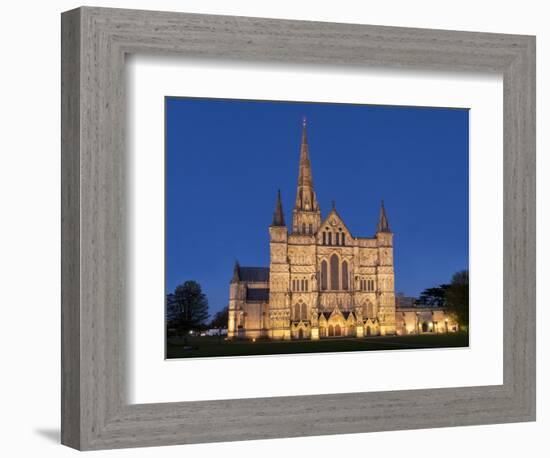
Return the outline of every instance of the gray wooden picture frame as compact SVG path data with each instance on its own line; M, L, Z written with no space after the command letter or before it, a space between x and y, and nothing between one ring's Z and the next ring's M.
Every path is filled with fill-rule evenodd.
M529 36L281 20L85 7L62 13L62 437L63 444L82 450L289 437L527 421L535 420L535 37ZM504 76L504 300L503 385L486 386L154 404L129 405L126 399L125 343L126 277L126 244L125 56L136 52L210 58L241 59L276 62L496 72Z

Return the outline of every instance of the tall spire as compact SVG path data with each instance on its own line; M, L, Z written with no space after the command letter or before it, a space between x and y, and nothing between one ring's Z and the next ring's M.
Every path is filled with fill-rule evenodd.
M380 210L379 219L377 227L377 232L391 232L386 214L384 205L384 201L382 199Z
M321 223L321 218L319 205L317 201L314 189L309 152L309 148L307 134L307 124L305 116L302 123L302 136L301 140L299 168L296 199L293 213L292 232L295 233L314 235L318 230Z
M299 174L295 209L300 210L313 211L317 210L318 206L313 186L313 182L309 154L309 148L307 136L307 122L304 116L302 124L302 135L300 151Z
M275 210L273 215L272 226L286 226L284 218L284 215L282 207L281 194L280 190L278 190L276 205Z

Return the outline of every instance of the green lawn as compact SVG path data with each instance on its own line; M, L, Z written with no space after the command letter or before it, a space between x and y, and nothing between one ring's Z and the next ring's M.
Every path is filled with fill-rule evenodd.
M177 358L258 355L304 353L355 351L392 350L401 349L442 348L457 347L468 347L468 333L450 333L448 334L430 334L403 336L383 337L379 336L363 338L335 338L312 341L307 340L299 341L230 341L220 340L216 337L189 337L187 345L194 348L190 350L185 349L183 339L175 338L169 338L167 344L167 358Z

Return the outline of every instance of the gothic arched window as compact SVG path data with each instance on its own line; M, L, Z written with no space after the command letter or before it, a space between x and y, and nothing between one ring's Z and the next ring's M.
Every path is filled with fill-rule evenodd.
M304 291L306 291L307 293L308 289L308 281L306 278L305 283L305 287Z
M305 281L303 278L301 281L301 291L305 291Z
M321 289L323 290L327 290L328 286L328 268L327 263L324 259L321 263Z
M307 320L307 305L304 303L303 302L301 309L301 320L303 320L303 321Z
M294 316L295 320L299 320L300 318L300 304L296 304L295 307L295 312Z
M322 236L322 244L325 245L326 245L326 233L327 232L323 231Z
M332 232L328 232L328 245L332 245Z
M335 233L335 245L339 245L340 244L339 239L339 233Z
M306 232L306 224L304 223L302 223L302 233L305 234Z
M313 226L310 222L309 227L309 233L310 235L313 234Z
M339 288L339 262L337 254L333 254L330 259L330 273L331 281L330 279L331 289L334 290L338 290Z
M347 290L348 288L349 283L348 272L348 265L347 261L344 261L342 264L342 289Z
M341 245L345 245L345 233L341 233Z

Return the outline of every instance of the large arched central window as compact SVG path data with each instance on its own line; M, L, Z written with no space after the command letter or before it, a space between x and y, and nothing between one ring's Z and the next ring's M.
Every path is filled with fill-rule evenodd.
M333 254L330 259L330 280L331 290L338 290L339 288L339 262L337 254Z
M327 290L328 288L328 270L327 263L324 259L321 264L321 289L323 290Z

